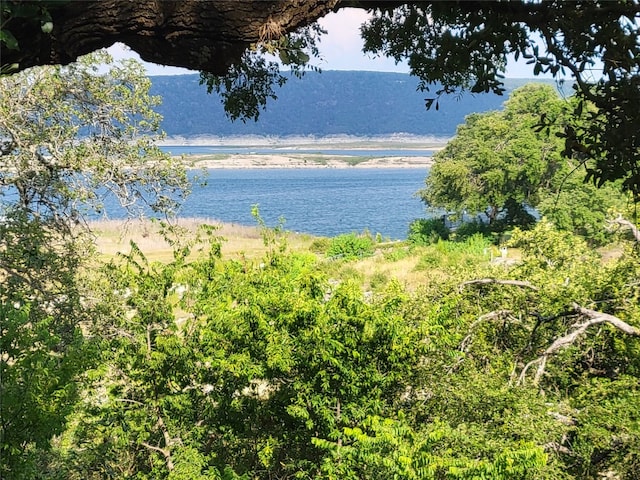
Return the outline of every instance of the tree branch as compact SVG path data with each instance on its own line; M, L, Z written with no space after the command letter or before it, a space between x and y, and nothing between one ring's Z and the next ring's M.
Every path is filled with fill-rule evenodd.
M463 282L459 286L461 292L464 287L469 285L486 284L492 284L509 285L521 287L526 288L536 291L539 289L529 282L525 281L511 280L502 279L486 278L481 279L477 279Z
M169 449L164 449L150 444L146 442L141 442L141 445L149 449L160 452L165 458L168 470L171 471L175 468L171 457L171 453Z
M627 227L631 230L633 236L636 242L640 242L640 229L636 225L629 221L623 218L621 214L615 219L611 220L607 220L607 224L616 224Z
M165 449L142 441L140 444L149 449L159 452L164 456L167 467L170 473L175 467L171 453L171 446L177 443L181 443L180 438L171 438L171 437L161 415L157 411L158 420L156 425L162 433L165 446Z
M577 304L573 304L573 308L575 312L587 318L586 321L572 325L573 330L561 337L556 339L543 353L541 356L527 363L521 373L518 380L518 384L523 384L526 378L527 371L534 365L538 365L536 373L534 377L534 384L538 384L544 372L548 358L561 350L574 344L576 340L584 334L591 326L606 323L611 325L626 334L631 336L640 337L640 329L630 325L615 316L582 307Z
M179 66L221 75L226 73L230 65L241 60L243 52L252 44L265 40L265 32L276 32L278 36L293 32L314 22L331 11L338 0L293 1L289 0L224 0L208 1L194 0L172 1L144 0L75 0L48 7L53 28L50 33L42 32L40 19L9 17L1 29L12 32L20 46L19 50L2 49L2 65L18 64L17 69L22 70L34 65L67 64L76 60L78 56L121 42L138 52L143 60L161 64ZM19 3L39 5L41 1L27 0Z

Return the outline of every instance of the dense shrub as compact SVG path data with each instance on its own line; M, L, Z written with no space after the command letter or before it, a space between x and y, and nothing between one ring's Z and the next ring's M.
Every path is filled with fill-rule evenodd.
M418 245L428 245L436 243L440 240L447 240L449 237L449 230L445 225L444 220L440 218L432 218L428 219L417 219L412 222L409 227L408 240L412 243Z
M479 234L485 237L490 237L492 232L491 226L487 223L477 221L470 222L465 222L461 224L456 228L455 233L456 240L463 240L471 237L477 234Z
M325 254L328 250L331 244L331 240L326 237L321 237L314 239L309 248L313 252L319 254Z
M332 239L326 254L330 257L349 259L357 258L371 255L374 250L374 241L369 235L359 235L355 233L350 233L337 236Z

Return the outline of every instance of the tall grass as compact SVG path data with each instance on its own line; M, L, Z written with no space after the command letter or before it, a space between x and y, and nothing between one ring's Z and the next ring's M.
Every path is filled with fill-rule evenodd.
M447 269L447 268L476 265L487 261L490 257L490 250L491 244L489 240L480 234L475 234L461 242L445 241L441 240L425 248L424 252L416 268L420 270L427 270L435 268Z
M95 242L98 252L107 257L128 252L130 247L130 242L134 241L138 246L150 259L162 261L172 259L172 250L160 232L157 223L147 220L102 220L89 222L89 226L95 238ZM260 257L266 250L259 227L229 223L224 223L214 219L200 218L179 218L174 221L179 226L194 234L202 224L212 225L217 227L215 235L223 239L222 248L223 255L230 256ZM314 238L307 235L289 233L288 237L291 247L307 248Z

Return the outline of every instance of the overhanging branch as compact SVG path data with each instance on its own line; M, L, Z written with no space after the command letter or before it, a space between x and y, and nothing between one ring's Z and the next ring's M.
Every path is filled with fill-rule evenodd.
M18 49L10 49L2 45L1 65L17 65L16 72L35 65L66 64L74 61L80 56L119 42L124 43L140 54L142 59L151 62L210 72L219 75L225 74L231 64L240 61L242 55L251 44L264 40L265 31L287 34L311 24L332 10L339 0L273 0L269 1L251 0L198 0L170 1L144 0L74 0L49 7L52 29L50 33L44 32L40 18L7 17L1 28L11 33L17 39ZM40 8L42 2L31 0L20 2L24 5L32 4Z

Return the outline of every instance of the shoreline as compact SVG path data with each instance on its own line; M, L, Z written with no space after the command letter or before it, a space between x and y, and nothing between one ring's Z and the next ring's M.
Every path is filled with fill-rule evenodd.
M313 154L296 154L292 155L280 154L247 154L197 155L173 157L182 159L190 168L219 169L314 169L323 168L346 169L352 168L356 169L375 168L404 168L427 169L433 167L433 157L405 157L401 156L387 157L368 157Z

